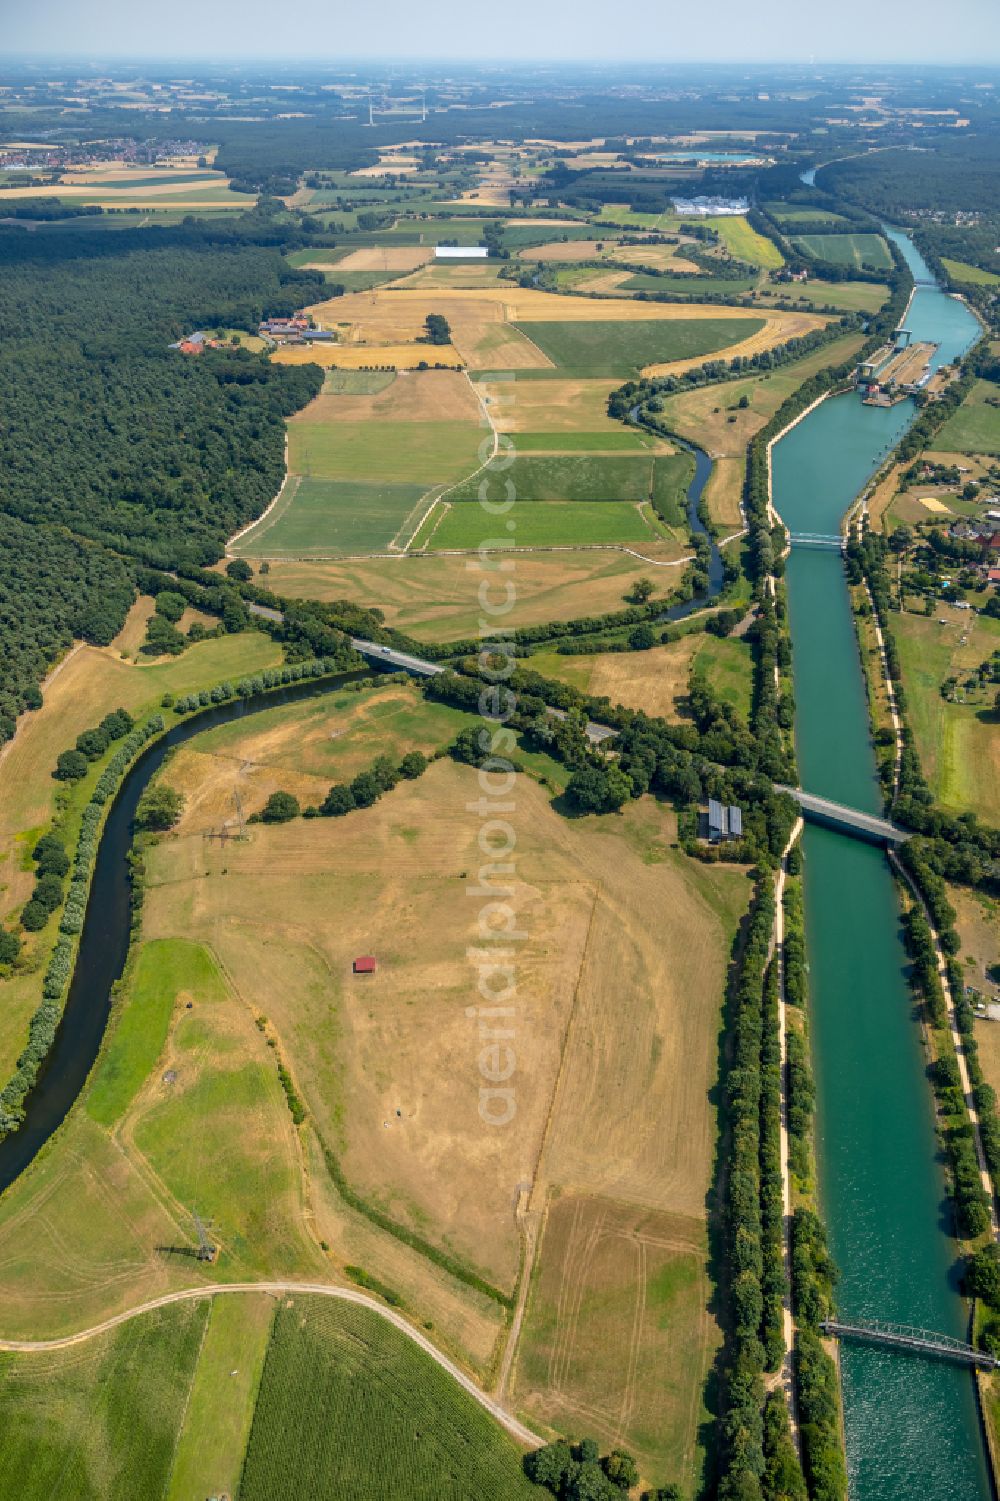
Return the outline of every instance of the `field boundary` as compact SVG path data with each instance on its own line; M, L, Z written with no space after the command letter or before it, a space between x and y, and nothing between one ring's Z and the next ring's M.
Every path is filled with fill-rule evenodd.
M403 1316L369 1295L353 1289L332 1284L267 1280L258 1282L211 1284L175 1291L144 1302L74 1334L43 1341L0 1339L0 1350L13 1353L32 1354L72 1348L155 1310L175 1304L223 1294L268 1293L276 1295L324 1296L364 1307L386 1320L412 1341L455 1381L518 1441L528 1447L539 1447L545 1441L493 1399Z
M477 402L485 424L489 427L492 437L492 447L489 457L468 474L453 483L442 488L437 485L431 487L418 501L388 544L389 549L393 552L407 553L436 505L459 486L467 483L485 470L497 456L499 449L499 433L493 421L486 402L471 377L467 368L463 368L463 373ZM420 515L416 525L412 527L408 540L402 545L399 540L404 530L409 527L413 517L435 490L439 491Z
M289 472L289 440L286 422L286 427L284 443L284 475L281 485L276 494L260 516L239 530L228 539L225 546L225 556L230 556L232 546L250 532L268 517L281 499L291 479L300 480L301 476L292 476ZM295 489L299 488L296 483Z

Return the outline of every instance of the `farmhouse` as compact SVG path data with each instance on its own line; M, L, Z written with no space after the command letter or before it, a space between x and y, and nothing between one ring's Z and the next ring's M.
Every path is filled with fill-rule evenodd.
M475 260L488 258L489 251L487 246L460 246L438 245L435 248L435 259L442 260L471 259Z
M742 809L734 805L723 805L719 800L709 798L707 824L709 842L714 844L743 838Z

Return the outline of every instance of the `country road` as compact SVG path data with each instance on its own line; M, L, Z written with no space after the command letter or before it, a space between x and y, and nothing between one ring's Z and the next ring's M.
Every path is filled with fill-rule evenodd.
M174 1304L222 1294L261 1293L323 1296L365 1307L390 1323L418 1346L506 1429L519 1442L529 1447L540 1447L544 1441L478 1387L474 1381L450 1360L400 1314L366 1294L351 1288L326 1284L288 1281L262 1281L228 1284L210 1284L169 1293L144 1302L88 1328L66 1336L40 1341L0 1339L0 1351L31 1354L49 1352L73 1347L118 1327L148 1312Z

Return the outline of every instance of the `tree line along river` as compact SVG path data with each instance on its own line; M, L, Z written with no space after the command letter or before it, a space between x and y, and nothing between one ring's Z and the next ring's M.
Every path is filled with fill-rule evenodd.
M967 1312L959 1291L950 1213L936 1138L924 1049L907 980L896 888L882 851L820 827L809 826L804 835L804 887L812 1049L817 1091L817 1152L821 1199L833 1253L842 1272L837 1301L841 1317L881 1318L967 1337ZM851 1501L988 1501L993 1494L972 1375L968 1370L904 1353L844 1344L840 1351ZM882 811L864 681L842 561L837 552L793 545L787 568L800 780L804 788L867 811ZM845 512L916 415L912 401L889 408L864 407L855 392L826 400L774 445L773 502L791 532L836 533ZM890 232L918 283L906 320L915 338L939 344L935 366L951 362L975 342L980 326L964 304L942 292L906 235Z

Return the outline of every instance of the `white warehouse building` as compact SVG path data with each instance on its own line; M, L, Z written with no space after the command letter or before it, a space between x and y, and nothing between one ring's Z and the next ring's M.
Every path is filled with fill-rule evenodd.
M435 250L435 258L443 260L468 259L486 259L489 253L487 246L458 246L436 245Z

